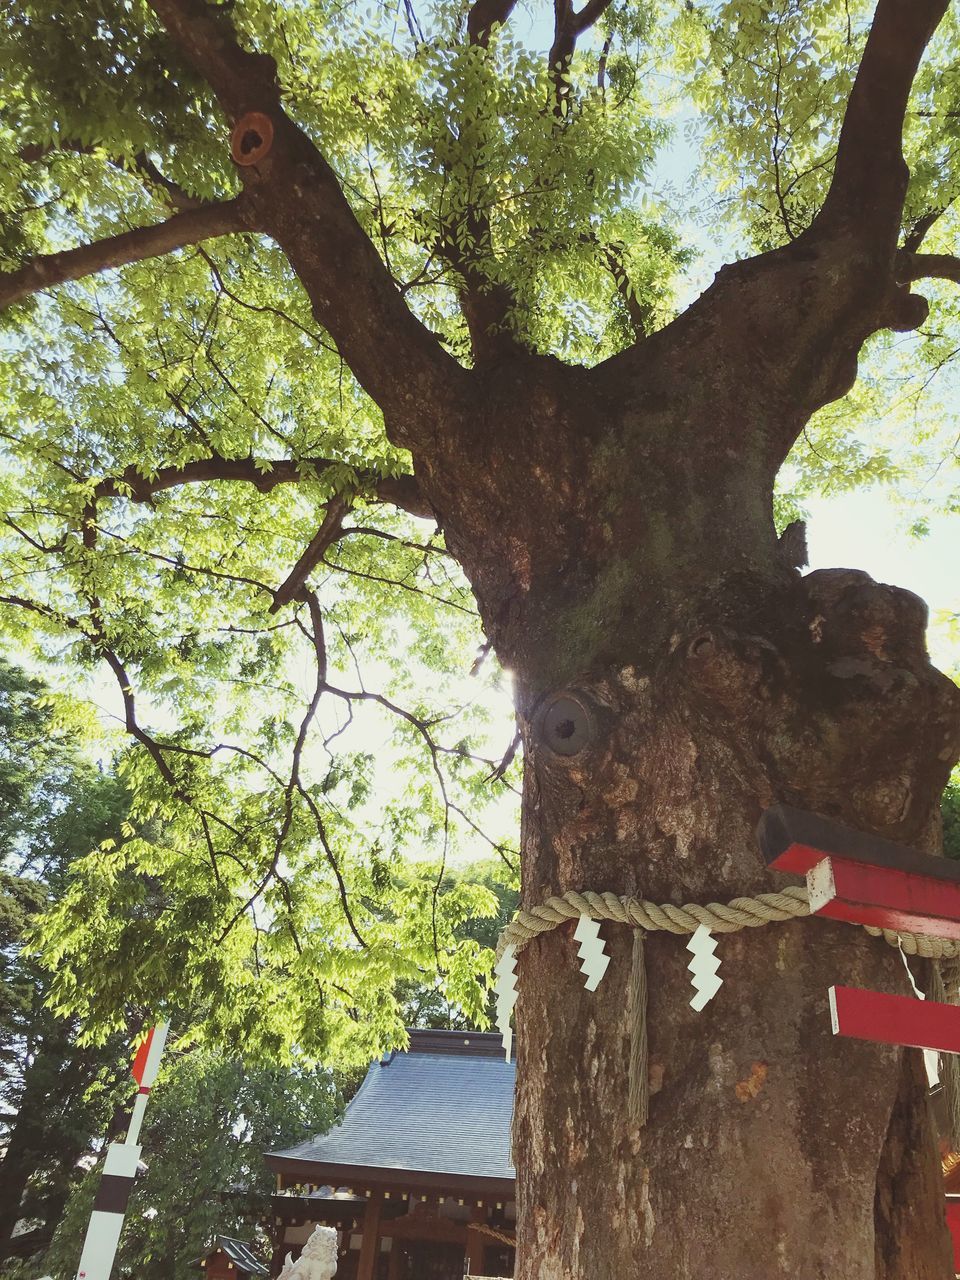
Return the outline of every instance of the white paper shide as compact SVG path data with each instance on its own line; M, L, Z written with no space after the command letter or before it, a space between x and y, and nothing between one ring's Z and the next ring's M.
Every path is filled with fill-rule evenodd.
M517 954L515 945L507 945L495 966L496 980L494 988L496 995L496 1024L502 1036L506 1060L510 1061L512 1049L512 1038L511 1019L517 1000L517 979L516 974Z
M722 980L716 975L721 963L716 955L716 941L708 928L702 923L693 934L686 948L694 955L688 967L692 975L692 982L695 993L689 1004L698 1013L716 994L722 985Z
M599 923L587 915L580 915L573 937L580 943L578 954L581 960L581 971L584 975L586 990L595 991L604 975L609 964L609 957L605 951L605 945L599 934Z

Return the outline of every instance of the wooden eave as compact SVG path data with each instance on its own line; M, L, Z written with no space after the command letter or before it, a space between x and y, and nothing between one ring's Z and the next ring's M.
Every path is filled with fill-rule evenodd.
M296 1183L350 1187L355 1191L371 1191L448 1192L455 1197L463 1195L491 1199L513 1199L515 1192L515 1180L484 1176L330 1163L326 1164L267 1154L265 1160L270 1169ZM320 1199L314 1203L326 1203Z

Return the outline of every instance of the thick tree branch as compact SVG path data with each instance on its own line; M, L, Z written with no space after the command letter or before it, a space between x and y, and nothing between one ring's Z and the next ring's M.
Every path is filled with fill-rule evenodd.
M580 12L573 14L573 22L578 35L583 33L595 24L609 6L611 0L589 0Z
M136 503L148 503L158 492L194 483L225 481L249 483L265 494L279 485L304 482L306 472L321 473L336 463L326 458L283 459L256 460L251 457L236 459L213 455L179 466L162 467L150 476L145 476L134 466L127 467L119 476L102 479L94 488L94 500L113 497L126 497ZM371 474L359 478L362 493L392 504L417 517L431 519L435 514L421 492L414 476L382 477Z
M908 173L902 152L902 131L908 99L922 54L948 6L948 0L879 0L842 126L834 175L824 206L813 226L821 232L847 230L892 252L899 230Z
M587 243L593 243L599 251L602 260L612 279L630 320L634 335L638 340L652 330L653 316L651 307L640 300L630 279L624 259L623 246L611 243L605 244L592 232L587 232L583 238Z
M233 200L179 213L159 224L138 228L73 249L36 258L17 271L0 274L0 310L46 288L163 254L213 237L249 230L246 201L239 197Z
M301 593L311 572L322 560L327 549L339 536L344 518L349 508L349 502L342 497L338 496L331 499L326 508L326 512L320 527L282 584L276 589L269 611L272 615L279 612L284 606Z
M898 242L908 175L902 152L902 131L906 106L920 59L947 6L947 0L879 0L842 126L834 175L825 204L809 229L783 247L722 268L710 288L668 327L599 366L608 379L624 371L637 389L664 367L666 351L674 387L702 379L706 352L713 368L711 395L726 449L749 444L762 453L770 482L813 411L845 394L856 380L858 355L867 337L881 329L910 330L922 323L928 311L925 300L911 294L902 275L898 278ZM746 378L763 403L761 432L738 411ZM762 352L763 376L756 378L756 358ZM704 437L702 424L695 439L701 447Z
M436 250L438 256L457 272L462 282L459 292L460 303L470 336L472 350L477 364L485 364L523 350L507 326L507 320L516 300L513 291L504 284L491 282L482 267L480 254L492 255L492 232L488 214L474 203L461 212L444 230ZM515 8L516 0L475 0L467 19L468 40L473 47L487 48L494 26L505 23ZM469 250L462 248L466 243L474 247Z
M256 163L241 165L241 174L259 228L274 238L287 255L308 294L318 321L328 330L355 376L384 412L394 440L405 445L435 431L441 419L446 429L452 428L467 404L469 376L409 309L388 270L350 208L333 170L311 141L283 110L273 59L241 48L224 6L207 5L203 0L151 0L154 10L192 68L208 82L233 123L252 110L269 116L274 136Z
M905 237L902 248L911 253L917 253L927 235L935 224L948 210L950 203L942 207L929 211L917 219Z
M476 0L468 13L467 26L468 36L470 44L487 48L493 26L507 22L518 0Z
M460 276L459 302L469 332L474 359L478 365L485 365L523 349L506 326L507 318L515 303L515 297L511 289L504 284L490 281L478 263L475 250L468 253L458 247L455 227L451 227L443 242L438 247L438 254ZM489 249L491 238L489 219L484 212L474 208L466 211L458 220L472 243L479 249Z
M898 255L897 263L899 279L905 283L928 278L938 278L960 283L960 257L948 254L919 254L903 250Z
M609 6L611 0L589 0L579 13L574 11L572 0L554 0L555 21L553 42L549 54L549 66L554 85L556 114L564 116L568 108L570 96L569 72L578 37L595 24Z
M228 16L227 7L200 0L151 0L151 5L168 32L194 69L209 83L227 114L235 120L247 111L281 112L280 91L276 76L276 65L270 56L246 51L240 44Z

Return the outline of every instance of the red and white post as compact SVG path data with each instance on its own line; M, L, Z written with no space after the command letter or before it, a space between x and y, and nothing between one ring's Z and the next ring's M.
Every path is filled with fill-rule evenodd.
M113 1267L130 1193L137 1171L141 1150L138 1140L150 1091L155 1080L170 1024L165 1021L152 1028L138 1050L132 1066L132 1074L138 1086L125 1143L109 1144L101 1179L87 1231L77 1273L77 1280L108 1280Z

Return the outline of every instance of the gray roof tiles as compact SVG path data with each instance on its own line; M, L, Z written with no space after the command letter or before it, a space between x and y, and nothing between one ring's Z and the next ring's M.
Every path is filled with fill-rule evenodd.
M269 1268L257 1259L246 1242L222 1235L217 1237L217 1242L231 1260L236 1264L238 1268L251 1274L269 1275Z
M503 1060L499 1036L487 1033L411 1032L410 1049L372 1064L361 1087L346 1109L342 1123L327 1133L270 1155L307 1164L342 1165L509 1180L515 1176L510 1160L510 1134L516 1066Z
M212 1255L215 1250L222 1250L240 1271L253 1275L269 1275L269 1268L256 1258L247 1242L222 1235L217 1235L209 1251L205 1254L193 1260L189 1265L197 1265Z

